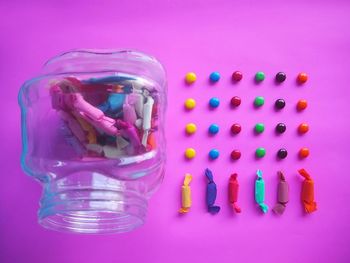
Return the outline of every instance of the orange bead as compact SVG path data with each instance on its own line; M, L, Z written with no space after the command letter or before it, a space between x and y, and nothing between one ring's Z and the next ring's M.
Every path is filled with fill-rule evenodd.
M305 158L309 156L309 149L305 147L304 147L300 149L299 153L299 157L301 158Z
M297 110L300 111L301 111L307 108L307 101L304 99L302 99L298 101L297 106Z
M308 78L307 74L302 72L303 73L299 73L297 79L298 83L302 84L306 82L308 79Z
M304 134L308 132L309 130L309 125L306 123L301 123L298 127L298 131L300 134Z

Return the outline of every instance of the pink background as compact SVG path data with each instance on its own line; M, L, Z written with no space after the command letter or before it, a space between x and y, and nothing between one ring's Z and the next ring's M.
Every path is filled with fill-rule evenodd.
M0 263L43 262L182 262L349 262L349 221L350 217L348 161L349 133L349 117L350 1L276 1L171 1L157 0L135 1L30 1L2 0L0 4L0 47L1 111L0 210ZM68 235L45 230L37 224L37 210L42 188L21 171L19 163L21 149L20 128L20 115L16 97L21 84L36 74L47 59L61 52L75 48L124 48L137 49L156 56L167 68L169 83L169 101L167 119L168 160L166 177L161 188L151 199L146 226L134 232L120 235L98 236ZM253 193L254 172L258 167L264 171L266 183L266 202L272 207L276 200L277 169L284 170L290 185L290 201L284 216L278 217L271 212L263 216L254 204ZM314 177L319 211L305 217L300 202L301 179L295 171L304 166ZM217 202L223 208L219 215L213 216L207 213L204 202L205 182L203 171L207 166L213 170L219 191ZM185 172L193 173L193 207L188 215L180 217L177 213L180 203L180 187ZM227 182L231 172L238 172L241 188L239 202L244 212L240 215L233 214L227 202ZM191 120L198 125L198 132L190 139L183 134L184 125ZM196 71L199 80L191 87L183 85L183 76L188 71ZM197 99L197 108L189 114L183 111L183 102L188 96ZM302 87L295 86L295 77L300 70L309 73L310 81ZM310 107L302 114L295 113L295 103L302 96L309 101ZM302 137L296 135L296 126L303 120L311 125L310 133ZM196 147L197 158L187 163L183 157L183 150L189 146ZM280 96L288 102L286 108L278 114L273 111L273 102ZM286 71L288 80L278 87L272 82L276 71ZM266 96L266 105L260 110L252 109L252 99L258 95ZM207 109L208 98L215 95L221 99L221 106L213 112ZM273 134L273 126L280 121L287 123L287 133L278 137ZM303 146L310 147L311 157L304 161L298 161L296 151ZM277 163L274 155L279 147L286 147L290 153L286 160ZM241 95L243 102L238 110L230 110L228 103L233 95ZM232 71L238 69L244 73L244 79L236 86L229 81ZM220 133L211 139L206 133L210 122L217 122L221 128ZM217 69L223 77L217 85L208 85L208 74ZM253 135L252 127L259 120L266 124L266 132L258 137ZM242 133L235 138L229 135L229 127L234 122L240 122L243 128ZM266 71L267 79L260 85L254 85L252 78L257 70ZM267 148L267 156L261 160L254 160L253 150L260 145ZM212 163L207 160L207 151L216 146L221 152L220 158ZM243 156L238 162L231 162L228 155L233 148L241 149Z

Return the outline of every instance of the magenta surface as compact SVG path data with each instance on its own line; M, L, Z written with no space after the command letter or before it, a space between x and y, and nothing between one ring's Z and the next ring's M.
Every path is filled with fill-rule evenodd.
M130 1L22 1L11 0L0 3L1 154L0 169L0 262L51 262L148 262L328 262L349 262L350 220L348 158L350 141L349 122L350 1L300 1L249 1L164 1L160 0ZM168 160L166 177L161 188L151 199L148 218L145 226L131 233L106 236L87 236L63 234L45 230L37 224L37 210L42 188L20 170L21 139L20 134L20 115L17 99L18 89L24 81L34 76L49 57L73 48L130 48L153 54L164 64L168 72L169 96L167 119ZM263 170L266 187L266 202L272 209L277 197L277 170L283 170L290 187L290 197L285 213L279 217L270 211L264 216L254 204L254 186L255 172L258 168ZM315 182L315 196L319 210L311 215L304 215L300 199L302 178L296 174L299 168L306 168ZM205 203L205 183L204 170L207 166L213 171L218 189L217 203L222 208L219 214L214 216L207 213ZM191 185L193 205L190 212L182 217L178 215L183 177L186 172L194 174ZM239 202L243 213L234 215L228 201L228 179L236 171L240 185ZM199 79L189 88L182 79L187 71L195 71ZM296 86L295 79L300 70L309 73L309 81L303 86ZM188 163L183 156L184 148L192 146L197 150L197 157ZM191 112L184 112L183 103L188 96L196 99L197 107ZM194 136L186 137L184 131L186 122L196 122L198 130ZM295 103L301 98L308 99L309 107L302 113L295 112ZM266 104L256 111L251 104L255 96L265 96ZM282 85L274 85L274 76L279 71L286 71L287 79ZM310 157L302 161L297 158L298 149L304 146L310 148ZM287 131L281 136L275 136L274 127L279 121L287 124ZM212 138L207 135L208 126L215 121L220 127L220 132ZM257 86L253 81L254 73L261 70L266 73L266 80ZM286 99L286 107L277 113L272 109L276 98ZM221 99L220 108L208 110L208 101L213 95ZM297 133L297 125L306 121L310 126L310 131L301 137ZM261 146L267 149L266 157L258 161L254 157L254 149ZM207 78L213 70L221 73L221 80L212 86ZM229 104L233 95L242 97L242 105L233 111ZM230 126L236 122L242 124L242 132L233 138L230 133ZM243 79L237 84L231 83L231 73L236 70L243 71ZM265 123L265 132L256 137L253 132L253 125L258 122ZM208 161L207 152L214 147L220 151L220 157L214 161ZM288 157L281 161L276 161L276 151L283 147L288 150ZM229 159L232 149L241 149L242 158L234 162Z

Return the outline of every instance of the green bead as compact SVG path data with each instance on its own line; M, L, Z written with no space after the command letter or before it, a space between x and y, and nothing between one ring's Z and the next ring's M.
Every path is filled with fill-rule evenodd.
M262 107L260 106L264 105L264 98L260 96L256 97L254 101L254 105L257 107Z
M265 156L266 152L266 150L264 148L260 147L256 149L256 156L259 158L261 158Z
M255 132L258 133L262 133L264 130L264 124L262 123L257 123L255 126Z
M256 73L255 78L256 81L259 82L263 81L265 78L265 76L264 72L260 71Z

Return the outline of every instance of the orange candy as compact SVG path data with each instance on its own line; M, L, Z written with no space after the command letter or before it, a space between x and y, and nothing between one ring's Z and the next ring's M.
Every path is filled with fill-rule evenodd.
M304 134L308 132L309 130L309 125L306 123L301 123L298 127L298 131L300 134Z
M304 99L302 99L298 101L297 106L297 110L300 111L301 111L307 108L307 101Z
M299 157L301 158L305 158L309 156L309 149L305 147L304 147L300 149L299 152Z
M305 83L308 79L308 77L306 73L302 72L303 73L299 73L297 77L297 79L298 83L302 84Z

